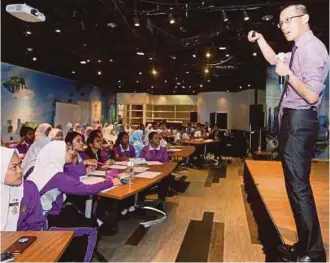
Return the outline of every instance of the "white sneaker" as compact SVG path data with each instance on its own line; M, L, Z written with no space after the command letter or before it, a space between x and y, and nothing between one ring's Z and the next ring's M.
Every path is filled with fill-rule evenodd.
M123 215L123 216L127 214L128 210L126 208L121 211L121 215Z
M130 206L128 210L130 212L134 212L135 210L135 206Z

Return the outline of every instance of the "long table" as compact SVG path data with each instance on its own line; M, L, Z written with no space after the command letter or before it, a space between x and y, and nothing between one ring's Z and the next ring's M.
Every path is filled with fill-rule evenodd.
M68 246L72 239L74 235L74 231L17 231L11 232L1 231L1 253L3 252L18 239L24 236L35 236L38 238L21 254L15 255L14 262L57 262L60 258Z

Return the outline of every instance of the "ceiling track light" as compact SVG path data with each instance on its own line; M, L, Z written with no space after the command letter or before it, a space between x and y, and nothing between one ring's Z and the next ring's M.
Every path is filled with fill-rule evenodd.
M133 18L134 25L135 27L139 27L140 25L140 20L138 16L137 12L135 12L135 16Z
M250 18L246 10L244 10L243 13L244 21L248 21Z
M172 14L173 13L169 13L168 18L169 20L169 24L175 24L175 20Z
M225 10L222 10L221 14L222 12L222 18L223 22L228 22L229 19L228 18L227 14Z

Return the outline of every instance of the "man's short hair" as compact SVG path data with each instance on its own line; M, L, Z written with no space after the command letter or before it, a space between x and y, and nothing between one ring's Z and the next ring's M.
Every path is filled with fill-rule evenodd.
M301 4L291 4L293 5L283 6L285 7L281 8L281 12L286 9L292 7L296 8L295 9L303 14L308 14L308 11L306 6Z

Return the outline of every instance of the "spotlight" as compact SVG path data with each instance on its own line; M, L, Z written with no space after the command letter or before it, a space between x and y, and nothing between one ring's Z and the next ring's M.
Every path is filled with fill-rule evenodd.
M226 47L219 47L219 50L226 50Z
M27 48L27 51L32 52L33 50L33 48Z
M88 59L87 62L88 63L91 61Z
M207 74L209 73L209 72L208 68L207 68L203 71Z
M242 86L238 87L241 89L242 89Z
M81 63L79 64L86 64L87 62L83 60L79 62Z
M56 34L57 33L61 33L61 30L59 29L55 29Z
M100 71L97 72L98 75L102 75L102 72Z
M142 75L142 72L139 72L139 75Z
M227 54L226 53L226 57L229 57L231 55Z
M113 60L111 59L109 59L109 62L113 62Z
M263 16L261 19L264 21L269 21L273 19L273 15L268 14L268 15Z
M33 59L33 61L37 61L37 57L33 57L32 61Z
M248 21L250 19L248 13L247 15L247 11L245 9L243 12L244 21Z
M249 85L248 83L248 87L251 87L250 83Z
M155 77L158 73L154 68L153 68L151 72Z
M134 24L135 27L139 27L140 25L140 21L138 16L137 15L133 18Z
M203 85L201 84L198 86L201 88L203 88Z
M192 58L196 58L196 54L191 55L194 57Z
M144 56L146 54L143 52L142 52L139 51L135 53L140 56Z
M253 56L257 56L257 53L255 52L254 51Z
M175 20L172 14L170 13L168 17L169 21L170 24L174 24L175 22Z
M72 74L75 74L75 71L72 71Z
M33 33L29 30L27 30L26 33L26 35L31 35Z
M207 82L210 83L210 79L208 79Z
M222 10L222 16L223 22L227 22L229 20L227 14L225 10Z
M101 63L103 61L99 60L98 59L98 63Z
M167 80L163 81L166 83L167 83Z
M207 52L206 55L207 58L210 58L211 57L211 53L209 52Z

